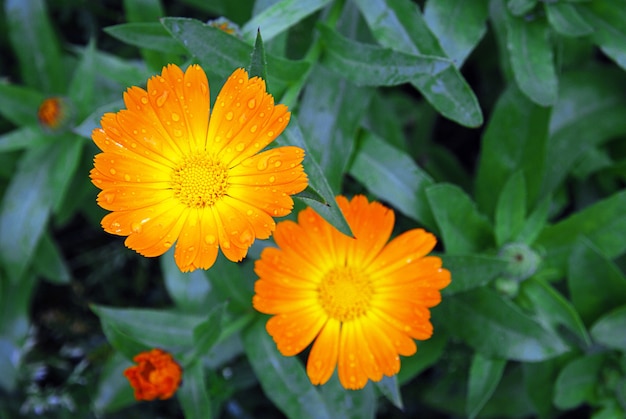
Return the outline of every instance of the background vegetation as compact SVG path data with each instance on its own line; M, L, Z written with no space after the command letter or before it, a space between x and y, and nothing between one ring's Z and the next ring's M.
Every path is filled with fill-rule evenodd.
M90 418L181 417L193 418L304 417L566 417L621 418L626 412L626 101L626 2L622 0L425 0L190 0L162 3L157 0L4 0L0 12L0 385L0 417ZM334 194L364 193L397 210L399 231L422 225L440 238L438 250L454 279L434 313L435 335L411 358L404 359L398 376L356 392L344 391L335 377L324 387L310 386L301 359L281 357L264 328L265 317L252 310L253 263L267 242L256 242L245 262L236 265L220 258L212 270L181 274L170 255L148 260L123 247L123 239L105 234L98 224L105 212L98 207L88 175L96 149L89 137L104 112L121 108L122 92L131 85L141 85L170 61L182 65L197 61L207 71L214 96L227 76L238 66L266 70L269 91L295 113L281 143L302 145L307 151L306 169L319 199L331 202ZM173 400L137 403L122 372L136 352L154 346L166 348L187 361L183 385ZM64 122L56 130L40 125L36 115L41 102L48 97L63 97L66 105ZM327 207L325 216L341 230L344 221L335 207ZM302 197L296 205L324 207L314 199ZM217 28L220 21L238 29L233 36ZM264 42L254 49L258 27Z

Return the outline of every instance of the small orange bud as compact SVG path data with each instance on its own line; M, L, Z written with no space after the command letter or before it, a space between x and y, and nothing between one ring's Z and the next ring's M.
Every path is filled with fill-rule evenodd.
M71 120L73 112L70 104L67 99L60 97L49 97L43 101L39 107L37 115L42 128L49 131L55 131L64 126Z
M182 369L170 354L160 349L153 349L150 351L143 352L132 358L138 365L127 368L124 373L134 390L134 395L136 400L153 400L157 398L163 400L172 397L180 385L182 374Z

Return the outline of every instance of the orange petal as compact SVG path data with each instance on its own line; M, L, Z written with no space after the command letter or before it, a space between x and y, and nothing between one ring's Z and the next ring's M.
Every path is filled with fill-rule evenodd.
M156 189L146 188L142 186L128 186L123 186L103 189L98 195L97 200L98 204L103 208L110 211L124 211L137 209L160 204L162 202L172 197L172 191L167 189Z
M370 321L374 317L371 311L367 315L366 320L362 320L362 325L364 340L374 357L375 361L384 375L391 376L397 373L400 368L400 363L398 353L389 338L384 329L380 329L377 324Z
M136 220L138 227L134 229L125 241L125 245L143 255L149 257L158 256L166 252L174 243L177 240L184 223L187 217L188 209L180 204L174 203L169 206L161 205L157 208L161 211L151 218L140 220Z
M423 311L416 309L414 305L401 302L395 301L392 308L388 307L372 310L371 323L385 331L393 329L413 338L421 340L425 340L431 337L433 331L433 327L430 321L430 312L425 316Z
M209 208L214 218L219 242L219 246L226 258L234 262L240 262L247 254L247 250L254 240L254 232L245 219L233 209L224 205L215 205ZM242 244L244 241L249 244L247 247Z
M136 158L131 155L123 155L115 153L100 153L94 157L94 164L95 168L99 173L99 177L122 183L137 184L160 182L170 183L171 173L170 169L152 161L148 161Z
M325 384L331 377L336 366L339 352L339 347L341 323L333 319L329 319L321 330L312 347L307 361L306 370L312 384L317 385Z
M260 239L267 239L271 234L275 228L275 222L273 218L259 208L248 203L228 196L222 198L225 204L237 210L241 214L245 214L247 220L254 230L254 235Z
M268 320L266 327L267 331L273 338L281 354L288 356L296 355L305 349L313 340L317 335L327 320L326 316L321 315L319 308L314 306L305 306L305 308L298 311L274 316Z
M324 272L319 271L318 267L305 257L297 254L292 255L273 247L267 247L262 251L260 260L255 261L254 271L260 278L282 286L305 287L317 287Z
M217 233L212 214L207 209L189 209L189 215L178 239L174 256L176 262L179 268L183 272L193 271L198 268L207 269L213 265L217 257L218 250Z
M304 180L304 187L306 187L306 175L301 164L304 158L304 150L298 147L286 146L267 150L246 159L229 170L229 180L231 184L254 186L267 186L286 185L296 183L300 184Z
M344 388L353 390L362 389L367 383L368 378L363 365L361 363L361 357L357 355L362 348L362 343L361 336L357 336L357 331L355 326L355 322L347 322L342 323L338 361L338 373L339 379Z
M389 242L367 269L368 272L373 276L384 278L387 274L404 266L416 259L421 258L430 252L436 244L436 239L434 235L422 229L415 229L404 232Z
M249 79L246 71L238 68L226 81L217 97L210 121L209 126L207 149L214 151L222 161L230 167L234 167L242 161L258 152L275 139L285 128L289 120L289 113L284 105L274 105L273 97L266 92L264 80L256 77Z

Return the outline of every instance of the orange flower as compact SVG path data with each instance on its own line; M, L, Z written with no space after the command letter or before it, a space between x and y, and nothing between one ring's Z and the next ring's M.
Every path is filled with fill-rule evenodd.
M174 360L170 354L160 349L153 349L150 351L143 352L132 358L138 365L127 368L124 373L134 390L134 395L136 400L153 400L157 398L163 400L172 397L178 388L181 382L182 370L178 363Z
M350 202L342 195L336 198L356 238L351 238L339 232L309 207L298 215L298 223L285 221L278 224L274 237L279 248L265 248L255 266L255 271L260 278L255 285L254 307L261 312L275 315L267 321L266 328L282 354L288 356L299 354L315 339L307 363L307 374L313 384L324 384L332 375L337 364L340 383L347 389L362 389L368 380L379 381L382 377L395 375L400 369L399 355L408 356L414 354L417 348L413 339L424 340L433 335L429 309L442 300L439 291L450 283L450 272L443 268L440 257L426 256L436 244L436 237L422 229L409 230L388 242L394 223L394 212L376 202L369 203L364 196L356 196Z
M103 153L96 155L91 175L92 182L102 190L98 196L98 205L112 212L103 218L102 225L106 232L127 237L124 245L147 257L159 256L164 253L177 241L174 257L179 268L184 272L213 266L219 247L228 259L238 262L245 257L255 238L267 239L275 228L273 217L287 215L293 207L292 195L305 189L308 180L301 165L305 153L301 148L288 146L261 151L282 132L288 123L290 116L285 105L275 105L273 97L265 91L265 82L257 76L249 79L245 70L239 68L229 77L218 96L209 120L209 85L204 71L198 65L191 65L184 74L179 67L170 64L158 75L148 80L147 91L133 86L123 95L127 109L103 115L102 128L93 130L92 138Z
M43 129L53 131L65 125L71 117L72 110L67 100L61 97L51 97L44 100L39 107L37 115L40 124Z

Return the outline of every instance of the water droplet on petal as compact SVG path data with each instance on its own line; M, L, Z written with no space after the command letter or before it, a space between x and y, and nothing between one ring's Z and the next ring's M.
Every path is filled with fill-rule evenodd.
M256 131L258 127L256 124L251 127L250 128L250 132L252 133L256 132Z
M216 238L214 235L210 234L204 237L205 242L210 245L212 245L216 242Z
M230 111L226 114L225 118L229 121L231 121L233 118L233 113L234 112Z
M260 170L265 170L268 166L268 164L269 156L262 156L257 163L257 169Z
M138 222L133 222L131 225L131 230L135 233L141 233L142 229L142 224Z
M113 175L115 175L117 173L116 169L112 168L108 171Z
M164 247L169 248L172 246L172 242L168 241L166 241L162 244L164 244Z
M244 147L245 147L243 143L240 143L236 145L235 149L239 152L243 151Z
M115 194L113 193L106 193L105 195L104 193L104 198L107 203L111 203L113 202L115 198Z
M277 168L281 166L282 164L283 163L279 160L277 160L276 162L275 160L274 166Z
M125 181L130 182L131 180L131 176L129 174L125 174L124 177Z
M173 121L178 122L180 120L180 116L179 114L174 112L175 113L172 113L171 117Z
M272 137L274 135L274 131L271 130L267 132L267 136L270 137Z
M201 83L200 86L202 93L205 94L207 93L208 89L206 85L207 84Z
M253 99L250 99L247 104L249 109L254 109L256 105L256 101L253 97Z
M143 96L143 98L142 96L140 100L141 102L141 103L145 105L148 104L149 101L147 97Z
M275 176L270 176L269 181L271 183L275 182L276 179Z
M156 103L159 107L163 106L168 96L168 91L165 91L157 98Z

